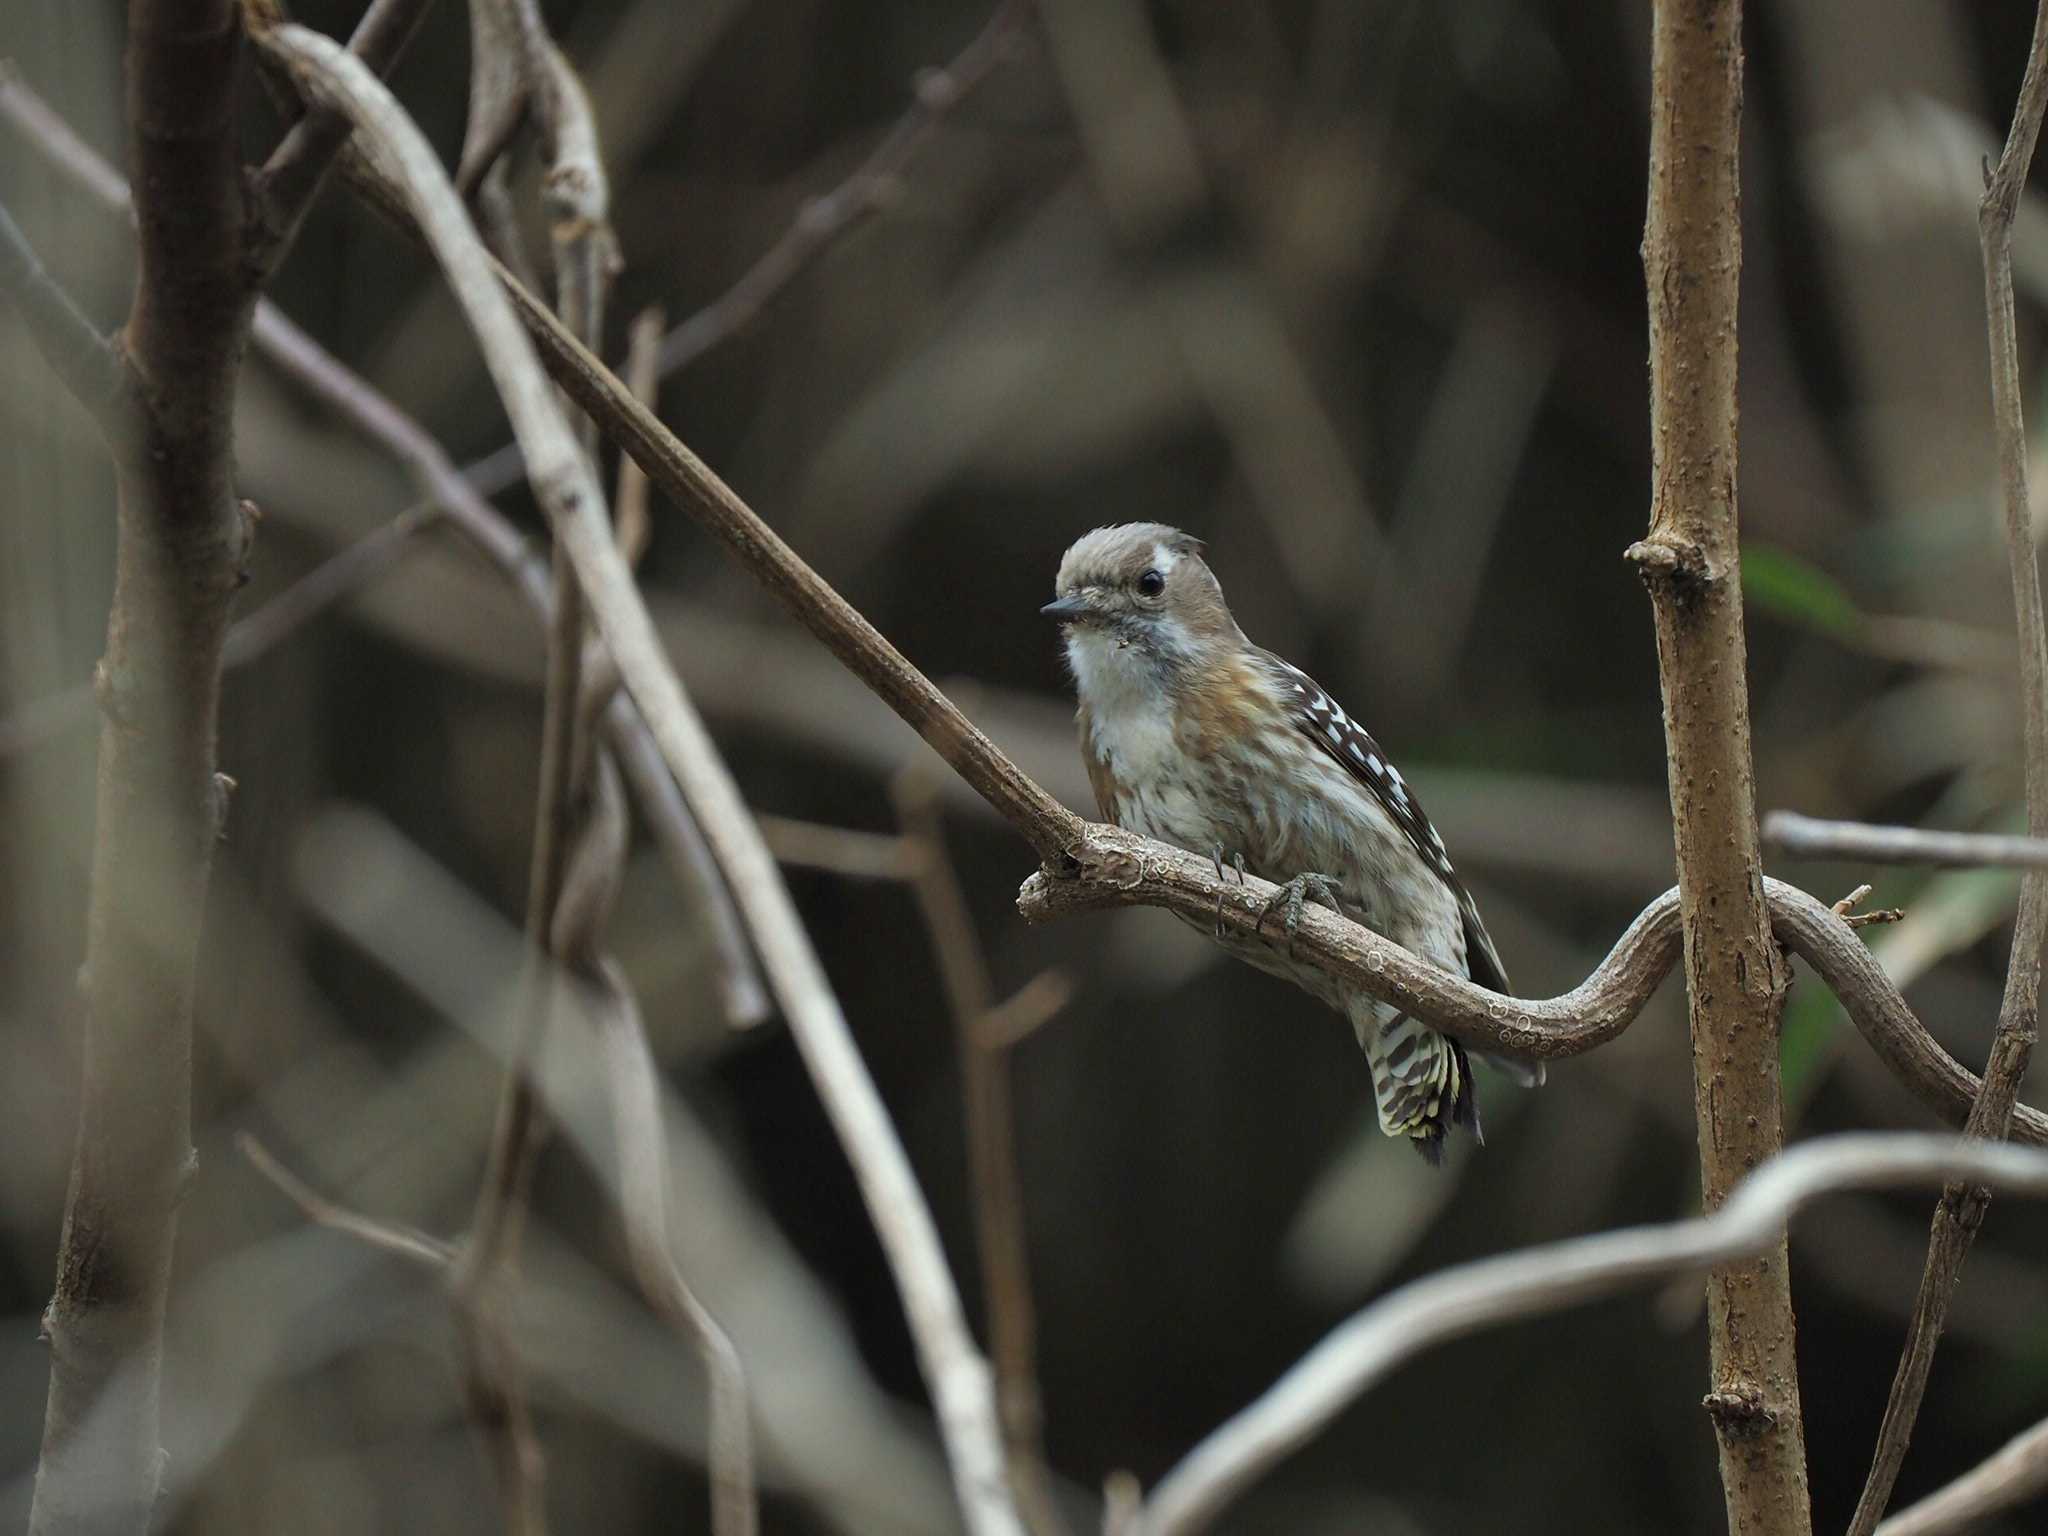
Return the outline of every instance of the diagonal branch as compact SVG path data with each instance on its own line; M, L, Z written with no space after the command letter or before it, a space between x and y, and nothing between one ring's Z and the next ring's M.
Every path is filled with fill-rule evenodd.
M2032 839L2048 839L2048 642L2029 507L2027 456L2012 279L2012 226L2048 104L2048 0L2038 7L2029 55L2009 135L1979 210L1994 413L2006 542L2016 611L2028 829ZM1990 1198L1987 1189L1950 1185L1932 1217L1928 1256L1864 1490L1849 1527L1849 1536L1870 1536L1883 1512L1905 1455L1950 1302ZM2038 1038L2042 947L2048 939L2048 870L2036 867L2023 874L2005 990L1981 1088L1966 1121L1966 1135L1996 1140L2011 1134L2019 1088Z
M1875 1536L1958 1536L1981 1528L1981 1522L2014 1507L2048 1489L2048 1420L2023 1431L1990 1457L1945 1486L1885 1520L1876 1529Z
M328 39L299 27L281 26L262 36L260 44L287 62L305 90L340 107L405 177L403 191L473 328L525 454L532 485L575 569L594 620L724 869L807 1066L850 1158L899 1287L948 1450L962 1507L976 1536L1020 1536L1021 1527L1007 1492L988 1369L974 1348L931 1216L786 890L722 762L669 664L601 510L602 497L465 214L430 147L381 85Z
M336 158L348 143L349 124L343 115L316 107L298 119L251 181L250 280L253 286L262 287L283 261ZM349 48L372 70L387 75L408 47L433 0L372 0L351 36Z
M45 361L118 451L133 439L134 384L122 358L45 266L5 206L0 204L0 290L14 305Z
M1445 1341L1517 1319L1547 1314L1665 1276L1681 1275L1768 1253L1783 1242L1787 1221L1822 1195L1843 1191L1921 1187L1959 1176L2035 1197L2048 1196L2048 1156L2039 1151L1912 1134L1849 1134L1811 1141L1776 1156L1740 1182L1716 1212L1681 1222L1624 1229L1535 1247L1442 1270L1389 1292L1337 1327L1262 1395L1192 1450L1158 1483L1135 1525L1138 1536L1192 1536L1205 1528L1262 1473L1319 1432L1334 1416L1408 1360Z

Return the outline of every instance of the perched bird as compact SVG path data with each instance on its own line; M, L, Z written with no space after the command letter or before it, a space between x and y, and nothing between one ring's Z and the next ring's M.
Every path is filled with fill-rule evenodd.
M1056 577L1056 600L1041 610L1062 622L1067 659L1077 684L1079 737L1100 812L1112 824L1212 857L1283 885L1284 924L1290 933L1305 897L1315 896L1429 961L1497 992L1510 990L1501 958L1419 801L1373 738L1305 673L1248 640L1234 619L1196 538L1162 524L1134 523L1093 530L1065 552ZM1371 1069L1380 1126L1388 1136L1407 1136L1429 1161L1438 1162L1451 1124L1481 1130L1466 1049L1403 1013L1263 943L1225 938L1240 958L1304 986L1349 1017ZM1542 1080L1541 1064L1500 1063L1530 1086Z

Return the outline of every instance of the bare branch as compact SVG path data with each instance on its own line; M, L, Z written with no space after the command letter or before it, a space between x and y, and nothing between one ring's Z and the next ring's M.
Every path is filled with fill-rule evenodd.
M953 1018L962 1082L963 1112L989 1340L1011 1480L1026 1522L1037 1536L1061 1536L1065 1527L1048 1485L1042 1436L1042 1409L1037 1377L1036 1322L1030 1277L1022 1181L1017 1162L1009 1057L987 1024L997 1005L992 977L957 874L946 850L934 786L923 767L898 775L893 792L912 871L911 880Z
M285 257L334 162L347 143L350 128L342 115L315 107L296 122L253 179L250 281L261 287ZM387 75L408 47L433 0L372 0L351 36L349 48L372 70Z
M284 1165L252 1135L243 1132L236 1137L236 1146L248 1162L314 1223L353 1237L368 1245L443 1276L455 1258L456 1249L436 1237L404 1225L380 1221L343 1206L318 1193Z
M638 1010L615 964L605 961L599 979L608 1007L599 1010L597 1041L609 1089L618 1155L621 1217L630 1262L641 1290L660 1317L696 1343L710 1386L709 1469L713 1486L713 1536L752 1536L759 1524L748 1394L740 1358L730 1337L687 1285L673 1259L668 1234L668 1185L657 1073Z
M903 836L826 825L767 813L757 818L764 841L779 863L824 871L850 878L908 882L914 875L913 853Z
M465 1383L473 1409L500 1396L508 1406L502 1425L518 1444L496 1461L524 1481L506 1490L516 1527L543 1529L542 1457L528 1419L515 1355L491 1347L488 1292L514 1286L528 1191L546 1131L533 1072L554 1012L557 982L548 956L576 970L565 944L578 941L586 958L598 955L624 855L624 812L610 804L612 828L591 820L589 723L602 704L587 709L583 592L558 542L553 569L539 791L531 858L519 1026L504 1074L499 1110L469 1238L456 1269L457 1324L464 1341ZM609 188L587 99L573 71L548 38L532 0L476 0L471 9L479 78L507 69L520 83L519 98L539 105L549 161L545 182L564 323L587 345L599 346L608 290L620 264L609 222ZM581 902L581 927L567 922L575 894L565 885L573 848L590 850L596 861L584 880L604 893ZM501 1361L502 1381L485 1379L492 1361ZM511 55L499 68L483 56L489 51ZM754 1525L750 1501L742 1511L745 1530ZM487 1430L497 1427L489 1414L475 1413ZM596 846L609 830L615 847Z
M1822 1195L1844 1191L1926 1186L1961 1176L2018 1194L2048 1197L2048 1155L2038 1151L1914 1134L1853 1134L1813 1140L1775 1156L1739 1183L1716 1212L1687 1221L1620 1230L1559 1242L1453 1267L1395 1289L1338 1326L1255 1401L1194 1448L1157 1484L1135 1527L1142 1536L1187 1536L1204 1529L1258 1477L1321 1430L1335 1415L1405 1362L1440 1343L1495 1325L1552 1312L1659 1278L1727 1265L1778 1249L1789 1219Z
M1876 1536L1957 1536L1980 1528L1982 1522L2030 1499L2048 1488L2048 1420L2019 1434L1988 1459L1940 1489L1883 1521L1876 1529Z
M610 532L591 470L564 424L496 276L428 144L373 77L324 37L287 25L260 40L287 60L308 90L334 101L405 175L404 192L475 331L525 454L532 484L577 572L598 629L724 869L797 1043L850 1157L899 1286L953 1465L956 1484L971 1530L1008 1536L1022 1531L1006 1488L988 1369L975 1350L929 1212L792 905L725 767L669 665ZM524 298L577 352L583 350L529 294Z
M46 362L119 452L133 439L134 387L122 358L47 269L4 205L0 205L0 290L13 304Z
M2017 621L2028 831L2032 840L2048 840L2048 625L2044 619L2027 484L2028 445L2024 421L2012 279L2012 226L2048 104L2048 0L2038 7L2028 60L2008 138L1979 208L1979 230L1985 286L1992 394L2007 548ZM1950 1185L1932 1217L1928 1257L1864 1489L1850 1524L1848 1536L1868 1536L1878 1524L1902 1465L1953 1292L1989 1202L1989 1190ZM2048 940L2048 869L2033 867L2023 874L2005 990L1981 1088L1966 1120L1965 1134L1998 1141L2011 1133L2019 1089L2038 1038L2042 947Z
M1652 598L1678 869L1703 1202L1714 1211L1742 1176L1784 1144L1777 1030L1790 973L1773 938L1758 844L1738 539L1737 324L1741 246L1739 147L1743 65L1741 0L1658 0L1653 9L1648 209L1642 250L1648 298L1653 496L1648 536L1627 551ZM1779 1242L1712 1271L1707 1287L1711 1385L1704 1403L1714 1424L1731 1536L1803 1536L1812 1529L1791 1299L1781 1234Z
M244 229L234 90L240 39L231 0L130 0L126 103L132 165L147 194L137 207L138 273L121 343L138 383L132 450L115 455L118 525L114 597L96 679L102 714L83 990L82 1083L74 1163L45 1329L53 1344L43 1440L29 1525L32 1536L87 1530L145 1531L155 1512L163 1456L159 1427L164 1323L181 1195L191 1170L190 1061L200 926L224 804L215 770L222 648L252 529L234 487L233 392L253 302L243 281Z
M614 523L618 545L629 567L638 568L651 538L648 481L644 471L629 457L621 454L613 505ZM628 347L623 377L635 399L655 414L660 383L659 354L665 321L664 313L657 304L640 311L629 328Z
M2048 840L2017 836L2000 836L1817 819L1786 811L1772 811L1763 818L1762 836L1766 844L1787 855L1885 864L1928 865L1942 867L1995 867L2048 868Z

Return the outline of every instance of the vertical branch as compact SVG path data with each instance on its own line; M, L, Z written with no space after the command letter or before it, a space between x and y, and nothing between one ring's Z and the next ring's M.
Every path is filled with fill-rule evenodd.
M234 105L239 35L231 0L132 0L129 19L128 110L138 203L139 269L122 343L136 380L135 440L116 444L117 568L105 653L95 673L102 716L85 971L82 1099L54 1293L44 1318L53 1361L30 1531L146 1531L158 1488L160 1355L179 1200L191 1167L189 1085L193 998L201 919L224 802L214 771L222 648L248 542L248 522L233 491L232 392L253 303L242 277L244 230Z
M1745 1172L1778 1151L1783 1141L1777 1036L1787 975L1765 904L1756 820L1738 555L1737 474L1737 313L1741 258L1738 144L1742 89L1741 0L1658 0L1654 13L1648 214L1643 249L1649 304L1654 499L1649 535L1628 551L1653 599L1676 845L1705 1209L1717 1210ZM1783 1232L1760 1257L1723 1264L1708 1275L1711 1388L1708 1394L1732 1536L1804 1536L1811 1524Z
M1056 1536L1065 1529L1048 1487L1041 1434L1041 1405L1036 1376L1036 1330L1024 1226L1023 1191L1017 1164L1007 1048L995 1039L991 1027L997 1005L993 984L958 878L946 854L937 813L935 788L920 770L911 770L896 781L895 800L910 858L910 880L931 940L955 1026L963 1088L965 1126L991 1358L1007 1464L1020 1509L1035 1536Z
M1979 226L1986 301L1991 383L2004 527L2016 613L2028 831L2033 838L2048 836L2048 628L2044 623L2038 565L2030 521L2027 459L2012 278L2012 229L2048 103L2048 4L2038 7L2026 70L2006 143L1979 207ZM1849 1528L1850 1536L1870 1536L1882 1516L1909 1444L1951 1298L1990 1199L1987 1188L1950 1184L1932 1217L1928 1255L1866 1482ZM2010 1133L2018 1092L2038 1037L2041 951L2048 934L2048 871L2033 869L2023 874L2005 990L1983 1080L1964 1127L1967 1136L2002 1140Z
M572 564L558 548L554 564L539 793L529 881L521 1012L472 1231L454 1275L466 1395L496 1465L510 1531L539 1533L546 1530L542 1452L533 1430L515 1351L504 1346L496 1306L508 1305L529 1189L545 1131L533 1074L547 1032L563 953L559 918L571 848L587 833L589 712L584 709L584 604ZM567 327L586 345L600 346L606 294L619 263L609 221L609 190L587 97L566 61L541 32L537 9L524 5L518 24L494 36L480 28L476 42L503 56L495 64L538 107L548 163L545 184L558 280L558 308ZM585 450L594 446L594 431L585 424ZM481 18L493 8L477 4L471 15Z

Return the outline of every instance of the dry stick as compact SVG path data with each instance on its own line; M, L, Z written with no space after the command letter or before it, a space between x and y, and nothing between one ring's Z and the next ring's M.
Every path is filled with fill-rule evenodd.
M1653 603L1677 858L1704 1208L1717 1210L1743 1174L1783 1146L1778 1031L1789 971L1772 934L1758 845L1738 554L1736 321L1741 254L1738 151L1742 69L1740 0L1659 0L1654 10L1649 198L1643 253L1649 299L1653 500L1648 537L1629 549ZM1715 1428L1731 1536L1806 1536L1811 1524L1789 1279L1782 1232L1775 1242L1711 1272L1707 1284L1711 1387L1704 1402Z
M962 1081L963 1109L990 1350L1012 1484L1025 1520L1037 1536L1061 1536L1066 1528L1047 1482L1036 1360L1036 1332L1007 1050L994 1042L987 1022L997 1005L993 981L957 873L946 851L930 769L922 764L898 776L892 790L911 859L911 883L928 933L954 1023Z
M591 748L591 724L617 686L616 673L593 667L580 707L583 725L573 794L583 810L550 937L550 948L566 971L600 999L588 1014L576 1009L573 1016L585 1022L608 1089L618 1169L618 1201L629 1260L636 1281L656 1315L694 1342L705 1370L710 1398L708 1449L714 1536L752 1536L759 1529L747 1387L739 1357L730 1337L690 1289L674 1263L668 1233L667 1146L660 1106L660 1084L639 1009L623 971L603 947L623 873L630 832L616 768L607 754Z
M1027 840L1047 863L1019 891L1019 910L1032 922L1105 906L1148 905L1220 920L1238 934L1260 934L1260 913L1276 887L1259 880L1218 882L1206 858L1074 816L1027 776L599 363L567 336L545 307L515 288L508 290L544 361L604 432L639 462L662 492L729 548L777 599ZM1580 987L1549 1001L1505 997L1436 969L1375 933L1317 906L1304 910L1294 940L1296 955L1313 961L1331 997L1353 987L1396 1004L1469 1045L1543 1059L1591 1050L1625 1029L1678 958L1677 894L1669 891L1644 910L1599 968ZM1935 1113L1960 1125L1979 1082L1929 1035L1850 927L1828 907L1797 888L1766 878L1764 888L1778 940L1811 962L1895 1077ZM2017 1124L2022 1139L2048 1145L2048 1115L2022 1106Z
M607 719L628 714L638 728L630 732L610 731L609 740L661 851L712 941L713 971L725 1019L733 1028L752 1028L768 1021L774 1010L734 908L706 844L629 697L620 692L608 706ZM621 454L614 508L615 537L628 566L637 568L650 539L649 482L638 465ZM627 379L636 399L653 410L659 386L658 358L664 322L660 306L650 306L637 316L629 332Z
M1777 851L1795 856L1871 863L1972 868L2004 867L2048 868L2048 839L1968 833L1817 819L1782 810L1766 813L1762 823L1762 841Z
M2048 1490L2048 1419L2013 1438L1994 1455L1935 1492L1885 1520L1876 1529L1875 1536L1957 1536L1980 1529L1983 1522Z
M328 171L349 138L346 120L338 114L316 109L301 116L250 182L252 218L249 233L251 282L258 286L267 283L295 239ZM432 0L373 0L351 35L349 48L378 74L388 74L409 45Z
M555 937L570 854L582 824L576 763L582 758L584 618L582 596L573 568L557 549L553 567L539 789L528 891L518 1022L507 1061L487 1165L466 1245L451 1277L466 1399L493 1455L511 1530L539 1532L546 1530L542 1450L533 1431L517 1354L499 1336L498 1305L512 1305L525 1210L545 1131L534 1072L554 1010L561 947ZM609 187L586 97L529 7L518 14L518 27L487 27L480 18L503 13L504 0L479 0L471 6L477 73L518 80L520 98L537 104L548 163L545 184L563 322L588 345L600 345L605 297L619 261L609 222Z
M613 505L615 537L627 565L637 571L651 538L649 483L644 471L629 457L621 454ZM660 380L659 355L665 323L664 312L658 304L643 309L630 325L623 378L635 400L655 412Z
M1925 1135L1865 1133L1819 1138L1777 1155L1740 1182L1716 1212L1680 1222L1631 1228L1557 1242L1446 1269L1396 1289L1343 1322L1253 1403L1213 1432L1159 1482L1135 1526L1140 1536L1189 1536L1203 1529L1261 1473L1312 1437L1331 1418L1407 1360L1444 1341L1495 1325L1564 1309L1644 1282L1768 1253L1781 1244L1788 1219L1822 1195L1842 1191L1924 1186L1957 1176L2034 1196L2048 1195L2048 1157L2040 1152Z
M419 1230L400 1224L373 1219L339 1204L318 1193L285 1166L254 1136L244 1131L236 1136L234 1143L247 1161L296 1205L307 1219L439 1274L456 1258L454 1246Z
M2038 7L2028 61L2008 138L1979 208L1994 413L2006 537L2017 622L2028 832L2033 839L2048 839L2048 642L2029 507L2027 459L2012 282L2012 227L2048 103L2048 0ZM1928 1255L1867 1479L1850 1525L1849 1536L1869 1536L1882 1516L1906 1452L1951 1299L1990 1199L1987 1189L1951 1184L1932 1217ZM2036 867L2023 874L2005 990L1981 1088L1965 1124L1965 1134L1998 1141L2010 1133L2019 1088L2038 1037L2042 946L2048 938L2048 871Z
M926 1204L786 891L711 740L682 692L600 510L601 496L475 234L428 144L382 86L327 38L287 25L265 34L260 44L285 58L308 91L338 104L403 174L405 196L468 316L522 446L534 488L573 563L599 631L725 870L799 1047L851 1162L900 1288L968 1524L978 1536L1021 1536L1022 1528L1007 1493L988 1368L976 1352Z
M45 1333L51 1344L45 1426L28 1529L35 1536L81 1531L142 1533L151 1527L162 1459L159 1410L164 1321L180 1201L192 1168L189 1095L193 997L201 920L224 803L215 776L222 645L251 534L233 483L234 384L253 300L246 283L235 83L239 39L231 0L130 0L127 73L131 163L147 193L138 210L139 261L134 300L119 342L139 381L133 426L111 434L117 496L116 574L105 653L95 672L102 717L83 989L82 1083L75 1153Z

